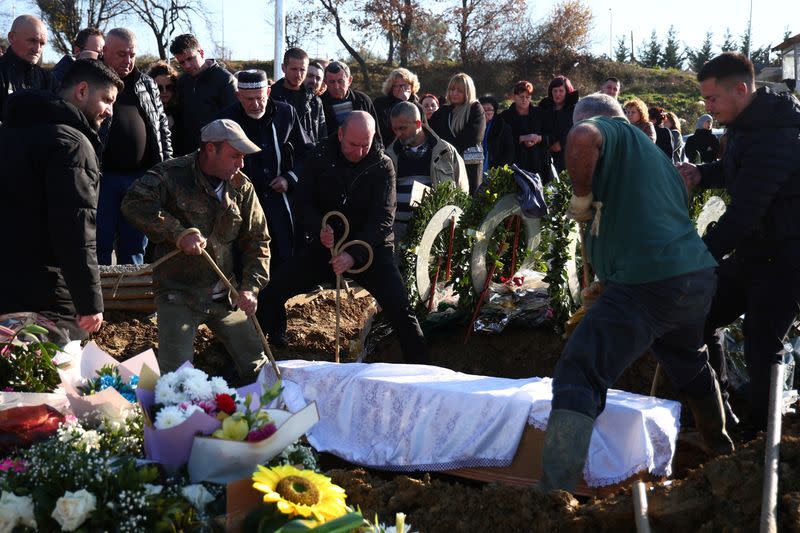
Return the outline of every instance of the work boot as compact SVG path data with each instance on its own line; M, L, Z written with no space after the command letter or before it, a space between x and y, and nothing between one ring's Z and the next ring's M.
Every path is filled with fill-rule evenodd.
M542 455L542 476L536 489L542 492L548 492L554 490L564 490L572 492L581 476L587 457L594 423L593 419L581 413L563 409L556 409L551 411L547 426Z
M712 391L704 396L695 398L687 397L687 402L693 414L697 429L702 436L707 452L713 456L728 454L734 452L734 446L726 430L726 423L725 410L718 382L713 380L714 387Z

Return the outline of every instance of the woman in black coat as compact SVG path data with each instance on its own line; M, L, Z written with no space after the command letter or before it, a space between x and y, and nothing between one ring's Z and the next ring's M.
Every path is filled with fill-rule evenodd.
M482 179L483 161L482 145L485 129L485 119L484 110L477 98L474 83L470 76L464 73L458 73L449 80L446 104L439 108L431 117L429 125L439 137L453 145L465 161L470 188L470 195L474 192L480 184Z
M486 128L483 141L484 159L484 172L488 172L489 168L500 167L504 165L513 163L515 154L513 137L510 126L503 120L497 117L498 102L493 96L485 96L478 98L483 108L486 119Z
M418 77L410 71L404 68L399 68L392 71L383 83L382 90L382 95L376 98L373 103L378 121L378 126L382 139L386 146L390 145L395 136L391 126L390 113L393 107L399 102L408 101L419 107L422 123L427 125L427 120L417 94L420 88Z
M559 173L565 169L565 163L564 158L567 135L573 124L573 114L574 108L579 98L578 92L574 89L569 79L564 76L558 75L548 84L548 96L539 103L542 114L543 127L548 135L548 142L549 152L556 169Z
M530 82L523 80L517 82L513 88L513 104L498 116L511 128L514 151L514 161L520 168L539 174L544 181L548 181L549 176L545 171L547 148L548 144L543 125L541 110L530 103L534 87Z
M656 134L656 144L665 154L671 161L672 159L674 150L672 134L671 135L670 130L665 127L666 112L663 108L657 107L650 107L648 110L649 121L654 125Z

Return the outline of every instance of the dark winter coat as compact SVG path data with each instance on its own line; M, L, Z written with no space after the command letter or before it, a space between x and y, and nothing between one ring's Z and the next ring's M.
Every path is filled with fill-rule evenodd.
M450 104L442 105L431 117L429 125L439 137L453 145L459 152L463 156L465 150L471 147L482 145L483 136L485 131L485 116L483 108L479 102L474 102L470 107L470 111L468 119L462 130L455 134L450 127L450 117L454 107Z
M391 126L390 114L393 107L401 101L391 94L378 96L374 101L374 106L382 139L387 147L396 138ZM410 98L408 101L416 105L420 112L421 120L422 124L428 124L424 111L420 104L416 94L411 94Z
M232 74L220 63L214 60L208 60L211 64L194 77L184 72L178 79L176 89L176 96L181 107L180 122L175 125L180 131L181 146L175 146L175 155L183 155L198 149L200 142L200 132L203 126L216 119L221 111L237 102L235 92L235 80Z
M317 146L308 157L298 190L298 210L307 229L311 235L318 236L323 215L334 210L342 212L348 219L350 226L348 241L359 239L369 243L376 252L382 247L391 247L394 240L393 227L396 204L396 176L391 159L385 154L380 146L373 143L370 151L360 162L353 164L343 157L337 135L330 135L327 141ZM367 252L361 246L354 246L346 250L355 260L357 265L362 265L367 260ZM335 218L330 221L336 232L336 240L341 236L340 227Z
M294 247L294 193L298 180L299 161L304 159L307 149L313 148L311 141L307 136L293 107L287 103L274 101L270 98L267 102L265 115L259 119L253 119L246 114L239 102L223 110L219 118L231 119L240 125L249 139L261 148L260 152L245 156L243 172L248 176L253 185L267 218L271 237L271 257L279 261L292 255ZM286 193L277 193L268 185L278 176L286 177L289 188Z
M488 159L488 168L501 167L506 164L510 165L514 162L515 152L515 146L514 139L511 128L504 120L497 117L487 124L486 135L486 142L488 149L488 154L484 154Z
M53 89L58 90L68 70L73 66L76 61L75 57L69 54L65 54L51 70L50 73L53 80Z
M42 301L66 283L78 315L92 315L104 311L96 254L96 215L100 169L98 154L100 143L98 136L82 113L73 105L46 91L25 90L9 96L0 132L0 195L3 203L0 213L0 227L4 228L4 247L7 256L0 267L0 291L5 297L22 283L30 301ZM44 309L15 309L19 311L40 311Z
M539 104L542 114L542 126L547 138L547 145L550 146L557 142L560 144L561 152L552 152L553 163L559 171L565 169L564 158L567 136L573 125L573 112L579 98L578 90L566 94L563 107L559 110L556 109L554 100L549 96L541 100Z
M722 160L699 166L702 177L701 186L711 188L725 187L732 199L726 211L713 228L709 230L704 240L717 260L735 250L737 258L754 262L774 260L796 267L800 254L800 102L792 96L775 94L767 88L759 88L754 99L727 127L727 144Z
M54 81L51 74L37 65L32 65L15 54L12 48L8 48L0 58L0 115L2 114L6 100L11 93L24 89L32 89L53 90Z
M665 128L666 127L655 126L656 138L655 144L661 149L671 161L673 157L674 148L672 135L669 129Z
M134 89L136 95L147 126L148 141L147 146L154 150L149 159L153 161L160 162L170 159L173 155L173 148L168 120L161 101L157 85L151 77L135 68L131 75L135 78ZM107 143L114 115L103 122L99 134L104 146Z
M510 128L514 152L513 161L522 169L542 175L546 164L549 164L548 156L548 147L551 141L543 121L544 115L541 109L529 104L528 115L520 115L513 104L512 106L499 114L498 118ZM534 146L528 147L518 141L521 135L536 134L543 136L542 141Z
M379 119L372 101L370 97L364 93L350 88L344 99L352 103L352 111L358 110L365 111L371 115L375 120L377 126L379 123ZM327 90L320 98L322 102L325 116L326 125L329 137L333 137L337 132L340 125L336 118L336 115L333 108L333 100ZM373 142L383 147L384 141L381 135L380 128L376 127L376 131Z
M691 163L696 163L698 156L702 163L709 163L714 161L718 158L720 150L720 142L710 129L697 129L694 134L688 137L685 144L684 153L687 160Z
M284 102L294 107L302 126L311 142L315 145L328 136L326 120L321 99L303 85L299 91L290 91L284 87L284 77L271 86L270 99Z

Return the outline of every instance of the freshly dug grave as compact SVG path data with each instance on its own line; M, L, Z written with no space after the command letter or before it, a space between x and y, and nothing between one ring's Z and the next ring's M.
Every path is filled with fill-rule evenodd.
M415 529L423 532L498 531L635 531L630 489L600 500L578 500L567 494L538 495L533 489L465 481L443 475L423 473L404 475L364 470L323 455L323 465L330 470L335 482L347 490L349 504L360 506L366 517L377 513L384 522L393 522L394 512L406 512ZM763 459L763 437L748 443L737 442L737 453L702 464L703 456L679 446L675 467L675 481L658 484L648 493L651 525L654 531L756 531L760 512ZM432 364L470 373L515 378L551 375L565 342L546 329L509 328L500 335L474 335L465 346L463 325L429 335ZM289 310L289 349L276 352L277 359L302 358L332 361L334 342L334 302L331 291L310 301L296 302ZM781 531L800 531L800 436L800 416L785 416L781 450L779 507ZM115 356L128 357L151 347L157 349L157 334L153 318L144 315L109 313L108 321L93 340ZM202 328L196 341L196 365L206 371L229 376L232 366L225 350L209 330ZM626 371L614 387L648 395L656 366L654 357L647 355ZM357 340L361 326L373 302L367 298L342 299L344 345ZM397 343L390 335L366 360L396 362L402 360ZM658 396L678 398L663 379L659 386Z

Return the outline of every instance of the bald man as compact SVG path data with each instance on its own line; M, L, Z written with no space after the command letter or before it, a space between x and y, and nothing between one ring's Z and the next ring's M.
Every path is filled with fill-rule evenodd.
M53 86L53 81L50 73L38 66L39 62L48 39L47 29L41 20L31 15L21 15L13 21L11 29L8 35L9 47L5 54L0 57L0 113L4 110L6 100L9 94L24 89L38 89L51 90Z
M259 297L260 321L264 330L269 333L271 342L279 348L286 346L285 333L280 327L285 312L284 303L293 296L307 291L323 282L335 281L335 274L344 274L350 269L362 267L368 259L368 252L362 245L355 245L331 257L331 248L342 237L342 227L335 217L322 229L321 222L324 215L331 211L340 211L348 218L350 229L347 240L362 240L370 244L375 255L371 264L364 273L347 275L373 294L397 333L405 361L411 363L427 363L428 353L418 321L409 303L405 286L393 259L393 225L396 205L395 174L391 161L374 141L375 119L365 111L352 111L344 120L336 135L332 135L311 152L298 185L298 220L305 224L310 234L320 236L312 243L308 256L292 257L281 266Z

